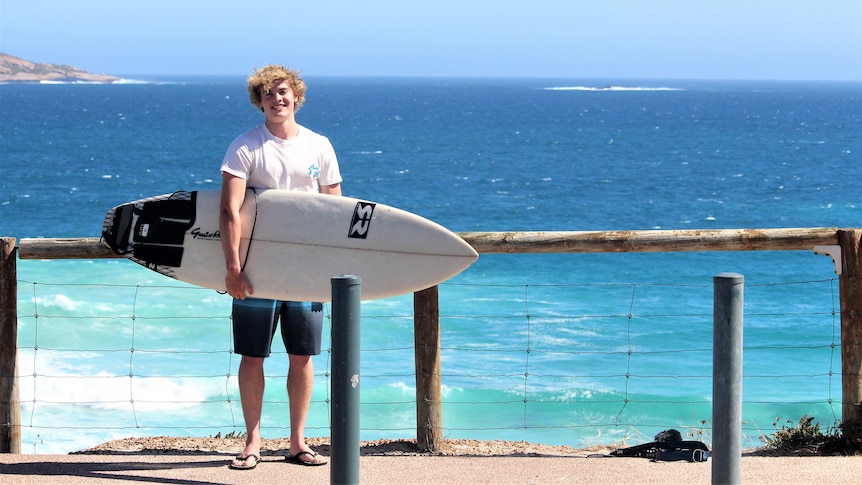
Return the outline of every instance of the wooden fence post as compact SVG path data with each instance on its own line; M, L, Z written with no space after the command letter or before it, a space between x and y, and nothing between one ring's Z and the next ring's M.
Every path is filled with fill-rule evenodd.
M859 379L862 375L862 249L860 245L862 230L858 229L838 230L838 240L841 247L842 270L839 289L842 361L842 430L844 437L852 442L855 447L862 445L862 383Z
M0 241L0 453L13 453L17 454L21 452L20 403L17 375L17 281L15 238L2 237Z
M442 415L440 365L440 339L438 293L438 287L434 286L414 293L414 323L417 425L417 445L420 451L439 451L442 444Z

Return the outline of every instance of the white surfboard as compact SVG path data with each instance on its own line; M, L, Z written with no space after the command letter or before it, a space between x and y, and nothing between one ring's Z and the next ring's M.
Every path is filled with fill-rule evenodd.
M331 300L331 277L343 275L355 275L361 277L361 296L363 300L383 298L425 289L455 276L477 259L477 252L460 237L440 225L414 214L393 207L352 198L304 192L275 190L254 191L249 189L241 209L242 227L241 252L244 269L254 289L254 297L285 300L327 302ZM226 271L219 233L219 190L189 192L183 191L126 203L107 211L102 233L103 238L114 251L150 269L179 280L224 292Z

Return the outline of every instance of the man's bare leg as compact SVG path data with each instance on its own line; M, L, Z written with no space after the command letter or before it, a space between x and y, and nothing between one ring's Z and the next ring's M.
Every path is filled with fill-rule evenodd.
M239 367L238 378L241 402L247 433L246 446L240 456L247 457L253 455L260 456L261 440L260 427L265 383L263 366L264 362L263 358L243 356ZM255 458L249 458L245 460L234 460L234 465L238 466L251 465L248 460L255 460Z
M290 367L288 372L287 387L289 400L291 431L289 456L300 458L305 462L316 463L326 463L323 458L315 455L305 442L305 426L312 395L314 376L313 362L310 356L294 355L289 355ZM296 457L303 452L310 453Z

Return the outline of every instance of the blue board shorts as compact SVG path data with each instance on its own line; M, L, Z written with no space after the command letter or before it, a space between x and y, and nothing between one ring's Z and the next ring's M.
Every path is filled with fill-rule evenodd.
M280 318L282 339L288 354L309 356L320 354L321 348L323 313L323 303L298 302L251 298L247 298L243 300L233 299L232 320L235 353L246 356L266 358L270 355L272 342Z

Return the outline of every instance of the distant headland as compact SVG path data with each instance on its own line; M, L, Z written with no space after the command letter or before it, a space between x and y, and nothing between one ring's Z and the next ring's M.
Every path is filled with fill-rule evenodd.
M0 52L0 83L30 83L51 82L112 83L120 80L119 77L100 74L93 74L72 66L33 62L22 59Z

